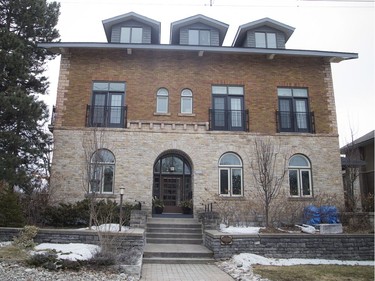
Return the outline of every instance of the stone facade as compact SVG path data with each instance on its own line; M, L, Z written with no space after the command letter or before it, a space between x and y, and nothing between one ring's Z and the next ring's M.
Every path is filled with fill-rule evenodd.
M212 202L219 191L218 174L218 160L225 152L235 152L243 159L244 197L236 200L245 200L252 197L256 191L251 169L251 162L255 161L253 144L255 139L264 139L269 138L276 144L280 144L280 153L288 158L297 153L304 154L311 160L312 168L313 194L324 194L334 197L339 201L343 197L337 135L281 135L267 136L244 132L234 134L230 132L201 131L193 127L184 129L172 129L146 126L139 129L103 129L103 147L112 151L116 158L115 177L115 193L110 198L119 200L119 188L124 185L125 189L124 200L131 202L140 201L144 210L151 210L151 205L153 182L153 166L159 155L169 150L183 151L191 159L193 171L193 190L194 212L204 211L204 204ZM92 134L92 129L60 129L54 131L55 143L52 180L53 198L62 201L74 201L84 199L86 187L85 172L85 157L83 139L87 139L87 135ZM288 191L288 184L286 179L283 186L284 191Z

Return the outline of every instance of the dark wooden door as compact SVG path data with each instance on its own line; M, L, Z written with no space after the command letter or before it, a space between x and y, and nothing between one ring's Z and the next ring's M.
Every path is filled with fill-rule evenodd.
M164 203L165 207L163 212L166 213L181 213L182 209L178 206L179 201L180 203L181 191L181 177L177 177L165 176L167 177L162 177L161 186L161 197Z

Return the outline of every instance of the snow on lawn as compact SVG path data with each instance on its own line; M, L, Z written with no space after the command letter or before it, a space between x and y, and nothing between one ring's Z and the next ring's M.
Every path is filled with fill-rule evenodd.
M232 234L258 234L261 228L262 227L238 227L230 226L228 227L224 224L220 224L220 231L225 233Z
M245 253L235 255L231 258L232 262L245 268L249 268L253 264L263 265L280 266L305 265L349 265L374 266L374 261L349 261L337 260L315 259L294 259L296 258L288 259L282 259L268 258L261 256L253 254Z
M33 249L39 252L44 252L50 250L55 250L57 253L58 259L66 259L74 261L79 260L87 260L93 257L96 253L100 251L100 247L96 245L76 243L64 244L43 243L38 245Z

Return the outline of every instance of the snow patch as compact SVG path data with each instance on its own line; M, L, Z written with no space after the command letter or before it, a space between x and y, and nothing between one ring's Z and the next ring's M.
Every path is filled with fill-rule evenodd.
M91 230L95 231L108 232L120 232L119 229L119 224L104 224L97 226L93 226L92 225ZM123 232L127 232L131 229L129 227L123 226L121 228L121 233ZM86 228L81 228L77 230L90 230L88 227Z
M261 228L262 227L238 227L230 226L228 227L224 224L220 224L220 231L225 233L234 234L258 234Z
M55 250L57 253L58 259L65 259L74 261L79 260L88 260L92 258L97 252L100 252L100 247L96 245L76 243L64 244L43 243L35 246L35 250L39 252L44 252L50 250Z

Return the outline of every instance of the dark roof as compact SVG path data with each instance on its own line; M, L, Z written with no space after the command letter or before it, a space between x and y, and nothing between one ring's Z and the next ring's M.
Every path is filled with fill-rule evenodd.
M353 167L360 167L366 165L366 162L362 160L353 159L349 159L345 157L341 157L341 165L344 167L350 166Z
M160 38L161 26L160 22L154 20L138 14L133 12L130 12L125 14L110 18L102 21L102 22L108 42L110 42L111 36L111 32L113 25L115 25L125 21L132 20L138 21L151 27L152 31L152 43L155 44L160 44Z
M372 143L373 145L374 143L374 138L375 130L373 130L361 137L346 145L340 148L340 152L344 154L349 146L351 150L352 149L359 147L362 147Z
M292 27L272 19L268 18L265 18L258 20L247 23L240 26L239 27L233 42L232 45L234 47L240 47L245 39L247 31L250 30L263 26L267 26L273 28L282 32L285 34L285 41L286 43L294 31L296 29Z
M224 40L226 34L229 27L229 25L224 23L208 17L200 14L193 16L177 21L171 23L170 32L170 44L175 44L173 45L179 44L179 30L183 27L197 23L201 23L219 30L219 42L220 46L221 46Z
M56 53L63 53L65 49L83 48L86 49L123 49L169 51L175 51L196 52L202 55L206 52L209 53L234 54L264 55L271 59L275 56L285 56L308 57L316 57L327 58L331 62L339 62L343 60L355 59L359 57L357 53L349 53L325 51L305 50L281 49L253 48L222 47L212 46L197 46L177 45L161 44L157 45L149 44L129 44L107 43L93 43L71 42L56 42L54 43L42 43L38 44L38 47L46 48Z

